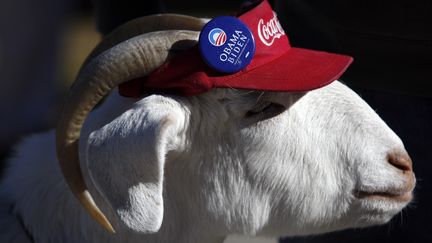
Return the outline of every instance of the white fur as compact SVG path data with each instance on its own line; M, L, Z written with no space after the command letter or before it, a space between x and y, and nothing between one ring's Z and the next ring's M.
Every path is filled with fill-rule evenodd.
M36 135L25 140L18 148L16 156L8 162L10 166L1 185L0 200L9 210L0 211L0 242L12 242L13 237L27 233L37 242L188 242L221 242L229 234L280 236L313 234L354 227L386 223L407 204L388 200L360 200L354 196L357 189L380 190L404 186L405 180L386 160L387 153L395 149L403 150L402 142L361 98L341 83L335 82L329 86L303 94L249 92L219 89L197 97L175 97L152 95L137 101L120 97L115 91L101 107L94 111L87 120L80 141L81 167L87 184L96 201L114 224L118 234L109 235L83 210L68 189L60 173L55 156L53 132ZM259 115L245 118L245 113L264 100L282 104L289 109L274 117L262 120Z

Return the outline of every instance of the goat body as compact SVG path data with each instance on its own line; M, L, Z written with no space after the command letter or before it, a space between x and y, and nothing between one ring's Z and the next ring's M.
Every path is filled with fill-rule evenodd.
M400 168L387 158L394 153L409 160L400 140L364 101L342 83L335 82L327 87L305 93L280 93L218 89L196 97L184 97L151 95L138 100L127 99L113 92L104 104L89 115L80 139L80 159L84 177L97 203L114 224L117 233L113 235L106 232L85 212L69 190L61 174L55 154L55 140L53 131L28 137L17 148L0 186L0 242L189 242L222 242L228 234L272 236L286 236L315 234L352 227L360 227L386 223L409 203L415 179L410 167Z

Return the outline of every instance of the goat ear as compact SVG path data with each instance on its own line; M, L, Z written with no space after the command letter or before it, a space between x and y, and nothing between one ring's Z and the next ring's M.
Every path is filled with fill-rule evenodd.
M163 184L164 166L168 152L178 149L184 129L185 114L178 103L172 99L162 96L152 95L135 104L133 108L125 112L120 116L105 126L91 133L87 139L81 167L90 190L94 190L98 194L111 206L118 221L132 231L147 233L158 231L162 223L163 215Z

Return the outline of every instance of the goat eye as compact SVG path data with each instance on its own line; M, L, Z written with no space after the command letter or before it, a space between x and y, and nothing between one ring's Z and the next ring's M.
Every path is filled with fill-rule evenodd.
M267 119L275 116L281 113L285 110L285 107L279 104L270 102L266 102L257 106L250 110L245 114L245 118L250 118Z

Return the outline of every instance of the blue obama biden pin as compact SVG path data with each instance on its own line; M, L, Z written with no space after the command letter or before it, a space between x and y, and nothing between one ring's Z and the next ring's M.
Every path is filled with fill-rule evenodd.
M251 61L254 55L255 49L255 41L252 33L244 23L235 17L226 16L222 16L213 19L204 26L200 34L199 41L199 50L204 61L212 68L220 72L227 73L235 73L245 68Z

